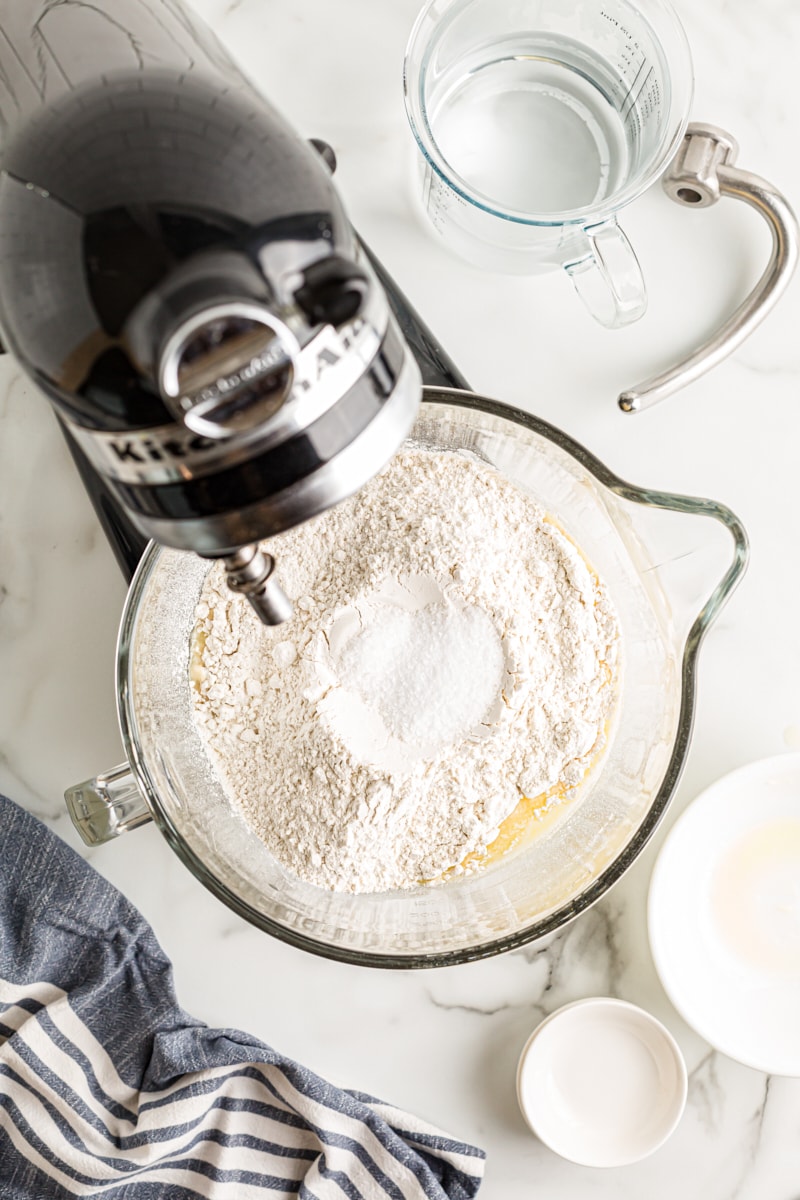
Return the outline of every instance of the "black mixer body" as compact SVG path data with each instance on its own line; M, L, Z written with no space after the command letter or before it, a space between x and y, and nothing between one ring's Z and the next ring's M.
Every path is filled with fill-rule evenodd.
M239 72L212 35L173 0L94 0L93 6L49 5L42 0L6 0L0 7L4 39L0 40L0 333L6 346L53 404L81 453L143 534L168 545L228 560L229 580L269 622L289 615L277 592L267 604L257 602L275 577L256 545L352 495L388 461L411 428L420 396L420 372L396 324L382 289L343 211L325 156L299 136Z

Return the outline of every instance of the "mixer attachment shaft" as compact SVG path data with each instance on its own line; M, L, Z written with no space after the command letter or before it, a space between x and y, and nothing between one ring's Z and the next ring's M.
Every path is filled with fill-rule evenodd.
M245 596L263 624L270 626L282 624L292 616L293 610L291 602L283 590L275 574L275 559L270 555L265 553L255 544L237 550L223 559L226 570L227 583L230 589Z

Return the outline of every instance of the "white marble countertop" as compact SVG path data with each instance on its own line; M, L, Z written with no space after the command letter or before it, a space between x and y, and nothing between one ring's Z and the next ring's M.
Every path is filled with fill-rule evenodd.
M486 1200L609 1198L640 1200L795 1200L800 1194L800 1080L766 1077L711 1051L675 1014L658 983L647 946L644 901L653 859L673 819L706 784L739 764L800 746L800 557L796 554L800 428L800 283L734 359L654 411L629 419L616 410L616 393L684 352L737 304L764 264L769 240L756 214L729 201L705 213L679 209L654 190L631 206L624 219L649 284L650 310L639 324L612 334L593 324L561 274L531 280L484 275L451 257L413 217L408 185L410 145L401 98L401 56L418 0L339 0L193 0L243 65L303 134L328 139L339 153L338 184L353 220L476 388L562 425L620 474L640 484L710 496L728 503L746 523L753 545L750 571L701 651L697 722L684 779L660 832L620 885L544 950L530 948L462 968L396 974L339 965L282 945L245 924L209 895L178 861L152 825L90 854L93 864L142 909L174 963L179 1000L207 1023L245 1028L338 1083L382 1096L487 1149ZM0 788L77 846L62 803L63 788L122 758L114 711L113 646L125 588L48 409L11 360L0 364ZM560 1161L528 1132L517 1109L513 1078L520 1048L541 1017L563 1003L590 994L614 995L639 1003L663 1019L679 1040L690 1070L689 1104L677 1132L655 1156L632 1167L601 1172ZM693 115L728 128L741 142L740 161L800 200L795 71L800 54L800 9L795 1L679 0L696 61L697 89Z

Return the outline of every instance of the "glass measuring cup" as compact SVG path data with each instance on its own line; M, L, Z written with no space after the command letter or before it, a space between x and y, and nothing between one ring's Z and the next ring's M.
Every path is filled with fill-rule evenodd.
M676 152L687 126L693 81L689 46L675 11L662 0L506 0L429 0L416 20L405 55L404 85L407 114L422 157L418 161L421 202L433 227L450 248L480 267L518 274L537 274L563 266L594 318L609 328L636 321L646 309L646 290L636 256L615 215L660 176Z

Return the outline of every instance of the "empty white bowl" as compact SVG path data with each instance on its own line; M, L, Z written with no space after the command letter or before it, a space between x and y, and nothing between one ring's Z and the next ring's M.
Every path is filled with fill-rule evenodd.
M610 998L595 997L568 1004L547 1017L532 1034L521 1055L517 1075L517 1095L524 1118L540 1140L561 1156L584 1166L615 1167L637 1162L657 1150L675 1129L686 1103L687 1075L683 1057L672 1035L655 1017L631 1003Z

